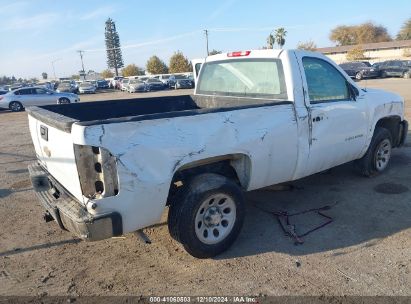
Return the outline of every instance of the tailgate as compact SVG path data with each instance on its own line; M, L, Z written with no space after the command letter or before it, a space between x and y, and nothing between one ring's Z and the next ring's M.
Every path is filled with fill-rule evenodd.
M28 115L29 121L29 127L35 150L38 159L45 169L69 192L81 202L83 202L83 198L78 173L75 157L74 148L71 133L56 127L48 122L46 123L34 117L30 114Z

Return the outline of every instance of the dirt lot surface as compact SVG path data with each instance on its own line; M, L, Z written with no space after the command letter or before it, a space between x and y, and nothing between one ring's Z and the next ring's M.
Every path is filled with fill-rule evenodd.
M153 243L149 245L142 243L133 233L119 238L90 243L77 240L69 233L60 230L55 222L45 223L42 218L44 211L34 194L28 177L27 166L35 157L28 129L27 114L1 111L0 119L0 295L219 295L411 295L411 145L409 139L405 147L394 151L389 169L382 175L371 179L358 176L349 164L291 183L289 187L267 189L248 193L247 217L242 232L230 250L215 259L201 260L192 258L170 237L165 223L146 230ZM324 213L334 218L333 223L304 237L305 243L297 246L282 231L275 217L261 209L295 212L336 203L334 207ZM402 79L361 81L362 86L382 88L397 92L406 98L407 118L411 122L411 81ZM300 232L316 226L324 219L312 213L293 217L292 221ZM81 96L82 101L130 97L128 93L113 92ZM189 90L142 94L136 93L134 97L174 94L186 94Z

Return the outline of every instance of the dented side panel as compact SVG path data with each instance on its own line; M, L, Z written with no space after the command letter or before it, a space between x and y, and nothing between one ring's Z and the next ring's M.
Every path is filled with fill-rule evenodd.
M164 209L173 175L180 168L192 162L222 155L238 154L248 158L250 164L250 172L246 172L248 181L247 190L250 190L292 179L297 161L298 142L297 137L297 124L292 104L287 104L192 116L146 121L132 122L84 127L74 124L72 130L73 139L75 144L101 147L105 148L116 157L119 180L119 193L114 197L108 197L97 200L90 200L87 206L90 212L94 214L116 211L123 217L124 232L132 231L156 223L159 219ZM97 207L91 208L93 201Z

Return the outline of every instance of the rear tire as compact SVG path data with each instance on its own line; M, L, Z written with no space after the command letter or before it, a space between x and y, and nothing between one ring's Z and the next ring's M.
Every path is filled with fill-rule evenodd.
M403 74L403 78L406 79L410 79L411 77L411 72L406 72Z
M236 239L239 234L243 224L245 212L243 193L240 188L236 183L224 176L210 173L206 173L197 176L187 183L171 204L168 216L168 226L170 234L174 239L183 244L186 251L193 256L199 258L208 258L216 256L229 248Z
M377 127L374 132L374 134L369 147L365 155L360 159L355 162L361 174L367 177L371 177L377 175L385 170L388 166L391 155L392 149L392 140L391 133L386 129L381 127Z
M358 72L355 76L356 79L358 80L362 80L363 77L362 76L361 72Z
M13 112L19 112L24 110L24 108L22 104L20 102L16 101L12 101L9 105L9 109Z

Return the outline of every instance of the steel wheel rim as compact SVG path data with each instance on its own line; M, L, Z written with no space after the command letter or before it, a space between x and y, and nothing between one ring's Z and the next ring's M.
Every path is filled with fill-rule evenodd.
M11 105L11 109L14 111L20 111L21 109L21 107L19 103L15 102L14 101Z
M360 73L357 73L355 77L356 77L357 80L361 80L362 77Z
M236 218L236 206L232 197L223 193L218 193L210 196L203 201L197 211L195 219L195 231L196 235L201 242L205 244L212 245L220 242L226 238L230 233L234 226Z
M391 152L391 144L389 140L388 139L384 139L378 146L376 150L375 159L375 166L378 171L380 171L384 170L387 166L390 158Z

